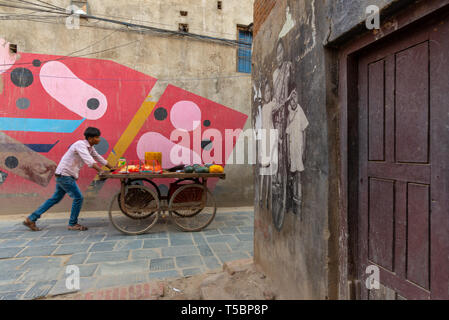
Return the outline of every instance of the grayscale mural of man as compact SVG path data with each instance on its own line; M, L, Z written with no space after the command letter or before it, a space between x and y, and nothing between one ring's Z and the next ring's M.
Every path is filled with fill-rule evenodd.
M283 10L278 12L277 18L283 21L277 30L265 30L263 35L264 45L268 45L273 48L271 52L260 50L253 57L254 63L261 66L253 78L255 87L254 94L261 100L253 102L253 118L256 123L257 128L277 130L278 136L277 142L274 147L269 150L265 149L268 153L277 155L268 161L266 157L264 163L260 157L261 143L270 144L269 133L264 136L265 141L260 141L258 145L259 160L257 170L258 174L256 179L258 206L261 211L271 215L271 219L274 227L278 232L282 230L287 217L291 214L302 220L303 216L301 213L303 205L302 182L304 178L306 155L306 133L309 126L308 115L311 101L310 97L297 90L301 87L297 81L307 81L299 69L303 67L309 71L309 66L304 65L300 62L311 52L316 44L315 14L313 5L314 1L288 1ZM294 19L294 12L303 12L300 21ZM261 88L261 94L256 88Z
M260 129L263 130L259 140L259 152L258 150L260 169L260 206L264 206L267 210L270 206L272 193L271 195L272 176L278 172L278 141L273 122L273 115L280 107L273 98L272 93L272 86L270 81L266 80L263 87L263 105L260 110Z
M292 209L293 214L299 214L301 209L302 195L300 173L304 171L303 156L304 158L305 142L306 136L305 131L309 124L306 116L302 108L298 102L298 95L295 87L289 97L288 107L287 126L286 131L289 169L288 176L288 187L287 198L289 199L288 203L291 207L286 210Z

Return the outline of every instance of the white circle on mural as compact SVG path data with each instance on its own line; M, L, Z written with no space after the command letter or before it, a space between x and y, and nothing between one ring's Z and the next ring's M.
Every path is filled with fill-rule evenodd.
M175 128L179 129L183 129L188 131L192 131L197 128L200 124L201 120L201 111L199 107L194 102L190 101L180 101L174 104L170 112L170 118L171 122Z

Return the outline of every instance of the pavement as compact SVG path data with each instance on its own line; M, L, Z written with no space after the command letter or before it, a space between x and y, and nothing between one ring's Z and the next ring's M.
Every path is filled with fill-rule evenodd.
M89 227L87 231L67 231L69 213L63 214L46 213L36 224L44 230L34 233L21 224L25 215L18 216L0 217L0 300L26 300L77 292L85 292L110 288L136 285L144 291L144 285L155 281L190 276L222 268L223 263L253 257L253 246L254 214L252 208L218 209L214 220L204 231L191 233L179 231L169 219L159 219L158 223L146 234L135 236L127 236L116 230L110 223L106 212L82 213L78 222ZM67 266L77 265L80 272L80 290L66 288L66 279L73 273L66 273Z

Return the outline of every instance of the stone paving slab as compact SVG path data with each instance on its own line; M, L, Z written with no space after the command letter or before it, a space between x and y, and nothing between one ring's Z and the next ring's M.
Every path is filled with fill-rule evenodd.
M175 269L175 265L174 258L158 258L156 259L151 259L150 264L150 271L164 271L172 269Z
M139 283L125 286L102 289L91 290L91 291L84 293L75 295L74 300L143 300L156 300L160 297L164 295L164 286L162 282L148 282L146 283Z
M155 248L168 247L169 245L169 240L167 239L162 238L160 239L147 239L143 240L143 248Z
M23 297L25 298L23 299L34 299L36 298L45 297L50 291L56 283L58 281L54 280L51 280L53 281L41 281L37 282L34 286L27 291Z
M144 273L149 270L149 260L132 260L134 261L114 262L106 262L100 263L97 271L95 275L102 276L113 276L117 274L124 274L126 275L136 273Z
M124 274L119 277L115 276L116 275L110 276L97 277L97 280L95 284L95 288L108 288L118 286L130 285L138 283L144 283L149 281L148 273L137 273L135 274Z
M4 285L14 283L18 283L20 278L22 277L25 272L26 271L8 270L2 270L2 271L0 274L0 285Z
M37 232L30 232L20 221L0 220L0 300L36 299L49 295L58 295L91 290L89 295L80 294L79 299L90 299L96 295L100 297L106 295L120 297L116 290L133 287L126 294L127 299L134 294L133 290L143 290L144 286L153 286L153 281L181 277L185 277L221 268L224 262L252 257L253 253L253 211L234 211L226 210L226 212L218 212L216 218L205 231L191 233L179 231L171 221L163 218L146 234L134 236L127 236L114 229L107 218L103 217L80 218L80 223L88 226L89 230L81 232L67 230L67 218L43 218L36 224L44 230ZM66 280L69 275L66 271L71 264L79 267L80 289L67 289ZM112 292L110 287L116 287Z

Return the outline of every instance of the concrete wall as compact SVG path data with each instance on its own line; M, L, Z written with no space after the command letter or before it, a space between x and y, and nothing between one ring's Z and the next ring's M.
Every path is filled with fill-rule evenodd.
M174 124L171 112L177 102L191 101L177 106L182 110L188 110L185 119L179 114L180 122L200 117L202 131L213 128L223 131L227 129L250 128L250 98L251 84L250 75L237 72L237 47L217 42L151 32L137 32L125 27L91 19L80 19L80 29L67 29L65 17L47 18L36 18L32 22L29 17L24 20L0 20L0 36L3 47L1 58L5 66L0 71L0 99L2 103L2 117L10 119L32 119L26 125L0 128L2 132L0 199L0 213L22 212L37 204L54 191L54 181L51 177L55 166L70 144L82 137L82 133L87 126L99 127L103 134L102 155L114 162L121 154L131 160L142 158L142 148L161 149L167 161L172 144L168 143ZM249 25L252 21L252 1L224 1L222 10L218 10L216 1L158 1L129 0L125 1L89 1L91 15L177 31L179 23L189 23L189 32L219 38L237 40L237 25ZM216 194L219 205L247 205L253 202L253 187L246 181L252 181L252 165L227 165L227 179L216 184ZM68 120L64 129L36 128L36 119ZM79 184L83 192L87 190L95 176L94 170L84 168L81 173ZM85 99L97 97L100 107L90 111L79 106L78 94ZM118 185L109 181L99 191L99 198L109 198ZM106 201L86 201L84 210L104 208ZM7 51L6 42L18 45L18 53L14 56ZM71 3L67 0L48 0L53 4L65 8ZM16 68L24 68L14 72L24 85L16 85L11 77ZM2 12L23 13L28 11L2 7ZM68 199L53 210L65 210L70 203ZM228 160L223 148L222 164ZM181 10L189 12L186 17L179 16ZM27 85L26 78L31 77L32 83ZM4 145L14 146L7 150Z
M269 129L268 117L272 119L274 128L279 130L279 157L277 167L274 161L268 161L268 165L275 168L272 174L263 176L260 161L255 172L255 259L265 272L278 283L283 298L304 299L334 299L339 297L340 272L338 263L339 249L339 157L337 88L338 84L338 60L333 51L327 48L327 44L345 41L349 37L355 37L368 30L364 26L365 9L369 5L377 5L382 9L397 7L411 1L355 1L279 0L254 37L253 64L253 85L258 88L253 94L253 124L261 123L260 127ZM264 98L266 90L276 92L272 97ZM298 159L302 159L305 167L298 166ZM265 0L256 0L255 8ZM297 103L291 93L295 91L297 95Z

